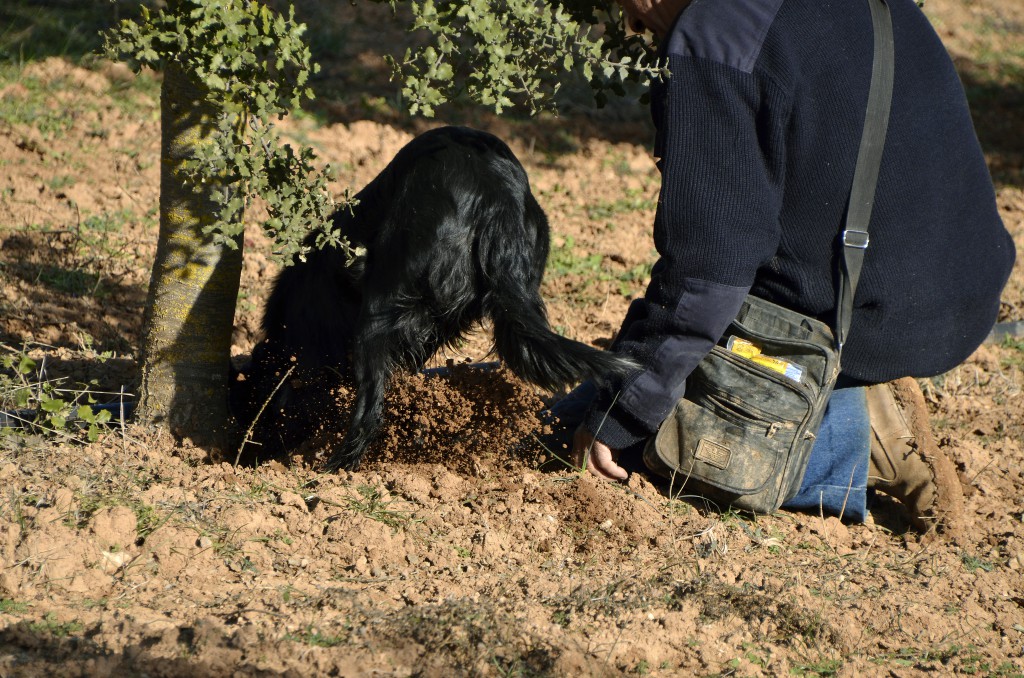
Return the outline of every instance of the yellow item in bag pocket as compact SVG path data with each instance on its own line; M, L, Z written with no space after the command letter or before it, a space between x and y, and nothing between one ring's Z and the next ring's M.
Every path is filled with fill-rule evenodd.
M760 347L749 341L736 336L730 336L726 345L728 350L787 377L797 382L801 380L804 371L803 367L798 364L762 354Z

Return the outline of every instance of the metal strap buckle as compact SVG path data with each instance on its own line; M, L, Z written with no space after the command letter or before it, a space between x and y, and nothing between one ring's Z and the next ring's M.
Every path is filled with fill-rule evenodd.
M844 246L860 249L866 249L869 244L869 237L868 232L854 229L847 229L842 232L842 239Z

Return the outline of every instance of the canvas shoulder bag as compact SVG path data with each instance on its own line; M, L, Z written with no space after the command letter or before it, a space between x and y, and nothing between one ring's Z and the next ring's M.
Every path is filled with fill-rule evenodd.
M772 513L798 492L820 424L840 370L840 354L850 327L854 296L869 239L868 228L889 117L894 66L891 16L884 0L869 0L874 30L874 55L865 126L860 145L842 237L843 252L837 295L836 331L824 323L749 294L724 336L688 377L686 392L646 446L643 457L648 468L671 481L672 494L696 494L714 501L723 510L729 506L751 512Z

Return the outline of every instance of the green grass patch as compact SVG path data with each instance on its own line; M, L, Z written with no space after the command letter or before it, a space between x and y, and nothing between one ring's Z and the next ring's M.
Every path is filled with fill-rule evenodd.
M74 515L68 517L66 524L70 527L81 529L85 528L93 515L101 509L119 506L124 506L132 510L136 517L136 529L137 537L143 539L165 523L169 516L160 514L155 508L123 492L102 492L96 491L78 494L78 509ZM144 489L140 487L135 489Z
M953 644L947 646L928 648L906 647L894 653L879 656L872 659L872 663L896 667L900 670L915 669L921 671L935 671L993 678L1022 677L1024 673L1010 661L995 663L979 652L976 646L969 644L964 646Z
M27 603L7 598L0 598L0 614L19 614L24 613L29 608Z
M838 674L843 665L843 661L836 659L830 659L802 664L795 664L791 669L791 674L798 676L834 676Z
M971 55L975 64L985 68L993 83L1004 84L1020 83L1024 78L1024 29L1024 25L1012 22L998 15L985 15L979 23L968 28L974 35L980 38L978 48L975 54Z
M348 634L330 634L314 628L312 625L297 633L285 635L285 639L311 646L328 648L338 646L347 642L348 638Z
M93 296L98 298L104 296L104 291L101 285L101 279L98 275L81 270L69 269L51 265L44 265L39 267L36 280L55 291L75 297Z
M348 498L348 508L386 525L395 530L402 528L409 524L412 520L411 513L390 509L389 505L395 500L385 500L379 488L368 485L358 485L356 489L358 496Z
M21 75L21 68L9 67L0 68L0 83L17 82L21 87L0 97L0 118L6 125L34 128L44 140L58 138L70 131L79 112L81 104L68 102L62 103L55 99L55 94L59 91L68 89L69 85L59 78L46 83L37 78Z
M970 572L975 572L979 570L986 572L991 572L995 567L993 563L971 555L963 554L961 557L962 562L967 570Z
M89 111L101 111L111 100L126 116L150 118L158 115L160 82L153 74L146 72L128 81L113 83L107 91L109 97L65 96L81 90L82 85L63 75L44 78L35 73L29 74L22 63L4 63L0 59L0 89L7 85L14 85L0 99L0 121L11 127L34 129L44 141L59 139L69 133L76 124ZM103 123L91 122L87 131L88 136L105 139L109 132ZM51 182L51 188L58 190L74 183L73 177L61 176ZM38 150L52 161L66 163L67 159L54 156L44 146Z
M586 212L589 219L593 221L600 221L610 219L622 214L627 213L651 210L655 209L657 205L657 198L648 197L638 189L627 190L626 196L613 201L603 201L586 207Z
M653 264L646 263L631 267L625 271L613 268L601 253L581 254L577 251L575 239L568 235L562 244L551 248L547 264L547 275L555 278L565 276L573 276L583 279L582 286L585 290L597 281L608 282L618 282L618 292L623 296L630 297L649 280Z
M157 228L156 212L142 215L127 209L94 214L67 228L55 228L51 225L39 223L28 226L24 232L15 236L24 241L24 247L52 247L52 258L44 265L33 261L9 261L5 264L11 273L28 282L44 285L53 291L75 297L94 297L102 300L111 291L104 276L107 262L128 260L132 255L126 247L123 234L129 224L141 224L145 230Z
M1024 368L1024 338L1015 337L1008 335L1002 341L999 345L1006 353L1001 357L1000 362L1002 367L1007 368L1013 367L1020 368Z
M581 255L576 252L575 239L568 235L562 244L551 248L548 259L547 266L548 275L556 277L570 275L590 277L598 275L602 269L603 255L597 254Z
M70 636L81 632L84 628L83 624L75 620L64 622L59 621L54 613L50 612L42 620L35 622L29 624L29 628L33 633L45 634L53 637L62 638Z
M72 186L76 183L76 177L69 175L57 175L47 182L49 189L56 192Z

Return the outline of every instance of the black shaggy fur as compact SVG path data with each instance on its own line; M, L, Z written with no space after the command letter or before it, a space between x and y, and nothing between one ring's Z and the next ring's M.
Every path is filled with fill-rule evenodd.
M264 339L256 348L246 374L248 417L270 394L291 362L302 368L330 367L354 379L357 395L347 435L328 461L329 468L356 468L379 428L385 389L393 369L419 370L439 348L457 341L486 315L493 321L495 350L517 376L547 389L558 389L585 378L624 374L635 367L628 359L557 335L549 327L539 289L549 247L549 226L544 213L531 193L525 171L507 145L493 135L467 128L447 127L426 132L405 146L379 176L358 194L354 213L342 208L334 217L334 225L353 245L366 249L366 255L347 267L343 254L333 248L315 252L281 272L268 301L263 320ZM271 410L280 411L290 398L287 387L277 394Z

